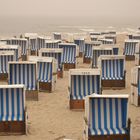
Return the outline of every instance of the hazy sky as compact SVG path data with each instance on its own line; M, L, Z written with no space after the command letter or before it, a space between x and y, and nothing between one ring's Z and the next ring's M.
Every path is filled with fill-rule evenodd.
M103 17L110 16L114 16L118 17L119 16L126 17L130 16L131 17L136 17L140 18L140 0L0 0L0 16L15 16L19 15L26 16L65 16L91 16L93 17L98 16L105 16Z

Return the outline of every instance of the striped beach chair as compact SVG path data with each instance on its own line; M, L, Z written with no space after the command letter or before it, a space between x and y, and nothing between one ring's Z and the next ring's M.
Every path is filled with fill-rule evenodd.
M45 48L59 48L59 45L57 44L61 43L57 40L46 40L45 43Z
M114 40L112 39L108 39L102 38L104 39L99 39L97 40L102 42L102 44L114 44Z
M57 61L57 67L56 65L57 69L57 77L59 78L63 78L63 65L61 59L63 55L63 49L61 48L62 49L58 48L43 48L39 50L39 56L42 57L52 57L56 59Z
M61 33L55 33L57 32L53 33L53 36L54 40L62 40L62 38Z
M21 47L17 45L1 45L0 47L0 51L14 51L15 53L16 61L18 61L21 57Z
M136 45L135 56L135 65L138 66L140 65L140 43Z
M85 46L85 39L83 38L79 38L81 39L74 39L74 43L79 47L79 57L82 57L84 52Z
M87 96L85 100L85 140L130 140L130 119L128 119L128 95L102 95L92 94L94 95Z
M136 40L140 40L140 34L133 34L132 37L132 39Z
M57 78L56 74L57 75L56 63L57 63L55 59L52 57L43 57L33 56L29 56L29 61L37 62L37 74L39 86L39 90L42 91L47 91L52 92L56 89L55 88Z
M93 68L97 68L98 67L97 62L98 64L98 57L101 55L113 55L113 48L111 47L107 47L101 46L99 47L93 47L92 54L91 67Z
M127 61L128 60L135 60L135 54L136 46L138 45L139 41L137 40L125 40L124 45L124 50L123 55L125 55Z
M41 49L41 48L45 48L45 38L41 36L38 36L37 39L37 51Z
M60 43L59 46L59 48L62 48L63 50L62 62L64 65L64 70L68 70L71 69L76 68L77 64L78 51L77 46L76 44L70 43Z
M84 100L85 96L93 94L95 91L97 94L101 94L101 85L100 74L100 70L98 69L71 69L69 72L69 87L68 87L70 102L69 100L70 108L71 109L84 109Z
M131 104L135 105L136 106L140 106L140 66L138 66L134 67L131 71Z
M15 61L16 59L14 51L0 51L0 80L4 81L3 80L5 81L6 80L8 79L8 62L11 61Z
M101 70L101 84L103 88L125 88L125 72L126 74L125 67L125 56L121 55L101 55L98 60L98 68L102 69Z
M10 39L9 40L7 43L10 45L19 45L21 48L21 56L23 61L26 61L27 60L28 50L28 40L24 38L14 38Z
M113 44L116 44L117 38L116 40L117 36L115 35L105 35L105 39L109 39L113 40Z
M0 85L0 135L17 134L26 134L26 121L27 121L25 105L25 94L24 85Z
M23 84L25 85L26 93L26 99L31 100L38 100L38 94L37 77L37 66L36 62L32 62L24 61L17 62L13 61L14 62L9 62L9 73L8 77L9 75L8 81L9 79L9 84Z
M92 50L94 46L100 46L101 44L101 42L99 41L94 41L90 42L86 42L85 44L85 48L83 60L83 63L87 63L87 64L91 63L92 55Z

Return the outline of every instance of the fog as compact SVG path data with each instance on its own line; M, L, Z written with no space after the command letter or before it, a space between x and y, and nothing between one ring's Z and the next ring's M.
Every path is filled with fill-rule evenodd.
M56 17L105 17L132 17L139 18L140 16L140 7L139 9L140 4L140 0L0 0L0 16L6 17L7 16L37 16Z

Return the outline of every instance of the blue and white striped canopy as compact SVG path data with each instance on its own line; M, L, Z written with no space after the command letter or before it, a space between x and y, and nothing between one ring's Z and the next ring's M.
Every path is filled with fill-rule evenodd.
M124 49L124 50L123 54L127 56L127 55L134 56L135 54L135 53L137 42L125 42Z
M54 41L46 41L45 43L45 47L48 48L59 48L58 42Z
M9 46L10 45L19 45L21 48L21 53L22 55L26 55L27 54L28 44L28 40L24 39L21 39L15 38L8 41Z
M0 121L24 121L24 115L25 117L24 110L24 93L23 95L24 91L23 88L0 88Z
M9 66L9 84L24 84L27 91L28 90L36 90L37 88L36 68L36 64L34 63L24 63L26 64L20 63L10 63Z
M37 38L33 38L29 39L29 45L31 50L34 51L38 50L37 45Z
M75 39L74 42L76 44L79 46L79 52L84 52L85 48L85 40L83 39Z
M63 55L61 59L62 63L74 63L72 64L76 63L76 45L62 45L62 47L60 46L58 47L63 48Z
M57 68L58 70L62 68L62 64L61 59L62 55L61 51L60 53L54 52L42 52L42 56L51 57L55 58L57 61Z
M97 49L93 49L93 54L92 61L92 65L93 69L94 67L98 67L97 66L98 57L101 55L112 55L113 53L114 52L110 49L103 49L101 50L99 49L95 50Z
M52 63L46 62L38 62L38 81L43 82L51 82L52 80L52 73L53 75L52 70Z
M0 51L14 51L15 53L15 57L16 55L15 60L18 61L19 56L20 58L18 48L16 49L11 48L7 47L9 48L0 48Z
M92 58L92 44L85 43L85 52L84 55L85 53L85 58Z
M106 60L101 60L101 64L102 76L102 80L120 80L124 79L124 59L104 59Z
M90 99L89 117L89 123L88 127L89 131L89 135L102 135L119 134L127 134L127 111L128 99L126 98L107 98L96 98L98 97Z
M14 55L0 55L0 73L8 73L8 62L10 61L14 61Z
M40 48L45 48L45 38L41 37L37 37L37 50L42 49Z
M90 95L94 93L95 93L99 94L100 92L100 75L71 75L71 81L70 98L73 99L84 99L85 96Z

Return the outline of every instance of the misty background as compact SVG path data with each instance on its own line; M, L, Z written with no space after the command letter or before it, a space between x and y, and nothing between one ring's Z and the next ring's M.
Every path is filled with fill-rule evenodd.
M112 26L118 29L123 28L135 28L139 27L140 19L140 0L0 0L0 34L11 34L27 32L39 32L44 33L42 32L63 31L72 31L82 31L81 29L87 29L96 28L94 29L104 28Z

